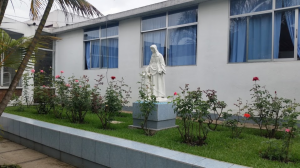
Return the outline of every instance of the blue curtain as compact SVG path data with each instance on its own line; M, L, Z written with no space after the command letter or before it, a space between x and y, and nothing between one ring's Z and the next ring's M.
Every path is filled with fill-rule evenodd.
M282 16L282 12L278 12L276 13L275 14L275 20L274 35L274 59L278 59L279 57L280 41L281 25Z
M295 11L286 11L285 14L288 26L289 32L290 35L292 40L293 44L295 43L294 40L295 34L294 36L295 22ZM300 50L300 41L298 37L298 39L297 53L299 56ZM298 31L299 33L299 30Z
M196 22L197 22L197 12L198 12L197 8L192 8L183 10L177 11L175 11L169 12L168 21L168 26L173 26L185 24Z
M109 39L101 40L101 47L102 63L102 67L105 68L118 68L118 38L113 38Z
M90 42L85 42L85 53L86 67L88 69L90 69Z
M168 39L169 45L167 63L167 65L171 66L190 65L195 65L196 63L197 35L197 26L189 26L187 27L177 28L169 30L169 35Z
M164 30L160 31L157 31L145 33L143 33L143 65L149 65L152 53L150 47L150 46L154 44L156 45L158 50L164 57L165 59L166 43L166 31Z
M236 15L255 12L261 11L270 10L272 9L273 0L231 0L230 3L230 15Z
M286 11L285 14L286 19L288 28L289 29L289 33L293 43L294 45L294 35L295 19L295 12L293 11Z
M91 68L100 68L100 41L98 40L94 40L96 41L92 41L91 44Z
M229 62L233 63L240 62L245 62L246 60L246 47L247 29L247 18L245 17L241 18L237 18L233 19L230 20L230 51Z
M271 44L272 38L272 14L266 14L262 15L258 15L250 17L249 22L249 33L248 38L249 36L248 43L248 60L269 59L273 58L272 57L272 42Z
M166 13L163 13L163 14L151 16L150 17L146 17L142 18L142 31L157 29L161 28L165 28L166 26Z
M293 6L300 5L300 0L276 0L276 8L280 8L289 7Z

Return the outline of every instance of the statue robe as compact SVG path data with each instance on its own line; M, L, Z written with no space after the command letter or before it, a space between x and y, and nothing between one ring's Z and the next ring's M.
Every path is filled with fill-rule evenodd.
M158 98L162 98L162 97L166 98L165 85L165 76L166 72L164 59L162 55L160 54L155 45L155 48L156 52L152 54L151 59L149 65L146 69L147 74L150 76L150 83L152 86L153 87L152 90L153 95L154 95Z

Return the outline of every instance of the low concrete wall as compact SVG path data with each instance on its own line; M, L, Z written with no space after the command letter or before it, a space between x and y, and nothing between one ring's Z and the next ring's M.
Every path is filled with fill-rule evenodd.
M116 168L199 168L245 168L245 167L215 160L188 154L159 147L123 139L104 135L86 131L63 126L48 123L23 117L4 113L0 118L0 123L4 132L0 133L6 138L13 141L70 164L77 167L96 168L103 168L107 167Z

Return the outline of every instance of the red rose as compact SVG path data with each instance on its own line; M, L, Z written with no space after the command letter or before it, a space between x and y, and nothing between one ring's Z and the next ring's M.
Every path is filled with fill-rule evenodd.
M177 94L177 92L174 92L174 96L178 95Z
M258 81L260 79L257 77L253 77L253 81Z
M250 116L250 114L246 113L245 112L244 117L249 118Z
M114 76L112 76L111 79L113 80L117 77Z

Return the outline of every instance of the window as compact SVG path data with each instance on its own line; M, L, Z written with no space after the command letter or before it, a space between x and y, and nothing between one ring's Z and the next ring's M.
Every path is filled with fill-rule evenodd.
M271 61L286 59L297 60L299 57L300 45L296 31L299 30L298 27L300 17L296 17L299 13L300 1L287 0L231 0L230 8L230 33L229 62L232 63L244 62ZM284 9L286 7L290 7L295 5L295 8ZM273 9L273 3L276 3L275 7L280 9ZM242 17L238 15L243 14Z
M167 66L175 66L192 65L196 65L197 38L197 22L198 18L197 12L197 8L189 8L189 9L173 11L166 13L142 18L142 26L143 48L143 65L148 65L150 61L152 53L149 47L154 44L157 46L158 50L163 56L166 62Z
M230 3L230 15L237 15L241 14L257 12L262 11L271 10L272 8L273 0L231 0Z
M111 25L105 26L101 26L101 28L97 28L85 30L84 34L85 56L85 69L89 69L110 68L118 68L118 24L113 24Z
M299 6L300 5L300 1L298 0L276 0L276 8L282 8L286 7Z

